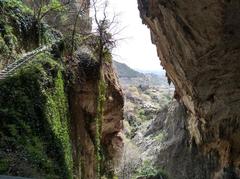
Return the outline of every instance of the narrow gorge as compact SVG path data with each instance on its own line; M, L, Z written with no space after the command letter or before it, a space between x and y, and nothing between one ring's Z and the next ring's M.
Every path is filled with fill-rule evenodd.
M152 42L156 47L158 58L166 73L141 72L115 60L114 48L118 46L116 35L112 30L115 26L115 15L111 20L108 13L109 4L104 0L0 0L0 178L53 179L214 179L240 179L240 99L240 60L240 0L136 0L138 11L143 24L149 29Z

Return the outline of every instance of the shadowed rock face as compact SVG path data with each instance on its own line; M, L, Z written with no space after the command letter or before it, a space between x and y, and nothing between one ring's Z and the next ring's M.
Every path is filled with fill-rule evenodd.
M99 64L87 54L80 54L73 68L77 69L79 78L77 78L73 87L70 92L70 107L72 124L71 134L72 132L73 148L73 156L75 171L77 178L92 179L96 178L96 166L95 143L95 122L98 88L97 83L98 85ZM117 79L111 64L105 64L104 67L105 78L107 86L106 96L106 100L104 108L104 120L102 124L102 135L101 142L104 154L103 168L107 171L104 172L111 172L113 165L110 161L116 160L120 157L123 146L121 135L121 131L123 127L123 95Z
M187 0L138 0L140 13L144 23L147 24L151 31L153 44L156 44L161 63L166 70L169 78L175 85L177 95L188 109L188 116L186 124L190 137L189 141L196 146L200 154L207 155L213 152L219 156L218 165L211 173L210 178L232 178L240 176L239 170L240 160L240 103L240 63L239 59L240 55L240 1L236 0L201 0L197 1Z
M212 171L215 171L218 166L218 161L219 157L217 152L212 151L206 155L199 153L199 150L195 144L189 145L189 134L186 128L186 121L187 115L185 107L181 104L175 101L172 101L167 110L162 110L157 117L150 126L149 131L150 133L154 133L157 131L165 131L166 135L162 143L162 146L159 152L156 156L156 165L164 169L172 178L187 179L204 179L211 178Z

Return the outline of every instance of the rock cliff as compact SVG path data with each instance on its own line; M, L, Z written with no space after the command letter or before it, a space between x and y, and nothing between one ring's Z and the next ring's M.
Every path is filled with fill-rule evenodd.
M103 69L106 82L106 92L103 98L106 98L103 108L103 121L100 121L102 128L100 137L96 135L96 121L98 98L98 89L100 65L91 53L83 53L75 54L69 57L69 48L67 48L64 40L55 44L51 50L42 52L32 57L31 61L16 69L12 75L0 80L0 174L36 178L76 178L93 179L97 178L97 169L96 164L100 162L101 170L101 175L112 178L114 162L120 157L123 144L121 136L123 113L123 97L121 89L112 67L111 58L104 64ZM20 58L26 52L30 52L39 47L39 39L41 39L41 47L64 36L43 22L38 26L35 19L31 14L31 9L27 8L20 0L13 1L0 1L0 69L3 69L8 64ZM100 156L96 155L95 148L100 148ZM98 139L101 145L96 147ZM77 49L81 51L82 46Z
M211 173L206 178L236 178L240 176L239 169L240 157L239 130L240 126L239 119L239 93L240 75L239 71L240 39L239 33L240 21L240 1L230 0L203 0L195 1L187 0L183 1L179 0L138 0L140 14L145 24L150 28L153 43L156 44L159 57L164 68L166 69L168 78L172 81L176 89L176 93L175 97L184 103L188 111L188 116L186 120L186 126L190 136L189 141L192 146L196 146L199 155L210 157L213 152L217 158L217 165L211 169Z
M156 138L152 145L153 145L152 149L148 150L148 155L152 156L156 166L162 168L162 170L166 172L170 178L193 179L202 179L211 178L212 171L219 165L218 160L218 155L214 150L206 156L199 152L198 146L194 145L190 146L189 142L190 136L188 131L186 127L186 122L187 116L186 109L183 104L176 102L178 101L173 100L170 105L166 108L160 111L157 117L156 117L148 128L145 134L145 139L149 136L158 134L159 133L164 135L157 144Z
M97 85L98 79L99 63L88 55L83 53L78 55L75 63L75 69L79 75L70 91L70 107L72 123L72 127L71 131L73 140L74 157L75 165L78 168L79 174L83 178L96 178L96 159L95 146L96 135L95 122L97 103L96 104L97 94ZM120 158L121 152L123 145L122 139L120 134L123 127L123 95L114 71L113 70L111 63L106 63L104 66L105 77L107 85L106 100L104 107L104 120L102 123L102 130L101 143L103 147L102 152L103 171L106 175L110 175L113 171L114 161Z

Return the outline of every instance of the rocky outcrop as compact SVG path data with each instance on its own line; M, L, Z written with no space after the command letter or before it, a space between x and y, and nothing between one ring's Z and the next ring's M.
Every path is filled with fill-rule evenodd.
M159 178L168 178L193 179L202 179L211 178L211 174L214 169L219 165L218 161L219 157L216 152L212 152L208 155L204 155L200 152L196 145L190 145L189 141L190 137L189 133L186 127L187 118L187 114L186 109L183 104L180 103L175 100L172 100L169 105L164 108L160 110L156 118L146 125L141 127L141 129L137 131L135 136L132 141L136 144L139 150L140 154L139 153L140 160L147 161L151 161L152 166L153 166L158 174L154 177ZM145 166L146 168L149 166Z
M155 120L150 125L145 136L149 136L154 135L157 133L163 133L165 134L162 139L161 144L157 146L155 145L156 152L151 155L155 156L154 160L156 166L160 167L164 171L165 171L170 178L191 179L202 179L211 178L211 174L216 168L219 164L218 161L219 157L217 153L213 151L206 156L200 153L196 145L190 146L189 141L190 134L186 128L186 122L187 117L186 108L181 104L176 101L172 101L168 108L166 108L159 112L159 113Z
M204 156L210 156L213 152L217 159L217 164L211 169L211 173L206 177L211 178L235 178L240 177L239 167L240 161L240 146L239 141L240 135L239 131L240 127L239 117L240 93L239 89L240 79L239 67L240 43L240 1L230 0L203 0L195 1L187 0L183 1L179 0L138 0L140 14L145 24L147 24L151 31L153 44L156 44L161 63L166 70L168 78L172 81L176 89L176 97L182 101L187 108L188 112L188 117L186 121L186 125L190 136L189 140L192 146L196 146L198 152ZM207 172L207 161L205 165L202 169Z
M73 159L75 163L75 171L77 171L76 176L80 176L85 179L91 179L96 178L96 161L95 147L96 135L95 122L97 103L96 103L98 91L97 92L98 87L97 87L99 76L99 64L87 54L82 53L78 57L75 63L72 67L78 72L79 78L75 79L75 82L70 92L70 104L72 124L72 130L71 128L73 143L74 155ZM107 85L106 100L104 108L104 121L102 121L102 130L101 143L103 155L101 160L103 168L105 174L113 172L113 161L120 157L121 152L123 145L122 139L120 135L123 125L122 121L123 119L123 97L121 89L119 85L111 64L107 63L104 66L105 77Z

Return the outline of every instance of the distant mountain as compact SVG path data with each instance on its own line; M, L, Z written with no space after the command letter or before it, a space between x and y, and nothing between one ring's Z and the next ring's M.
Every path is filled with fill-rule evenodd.
M119 78L123 78L125 77L129 78L144 77L144 74L139 72L135 70L134 70L128 66L126 64L115 61L113 61L113 64L115 68L117 71Z
M165 73L165 71L161 69L157 70L148 70L134 69L137 71L141 73L147 74L148 73L155 74L159 76L165 76L166 71Z
M116 70L120 80L120 83L123 85L132 85L136 86L143 85L154 86L158 86L169 87L167 80L163 73L160 73L160 75L152 73L142 73L135 70L126 65L126 64L115 61L113 61L113 65Z

